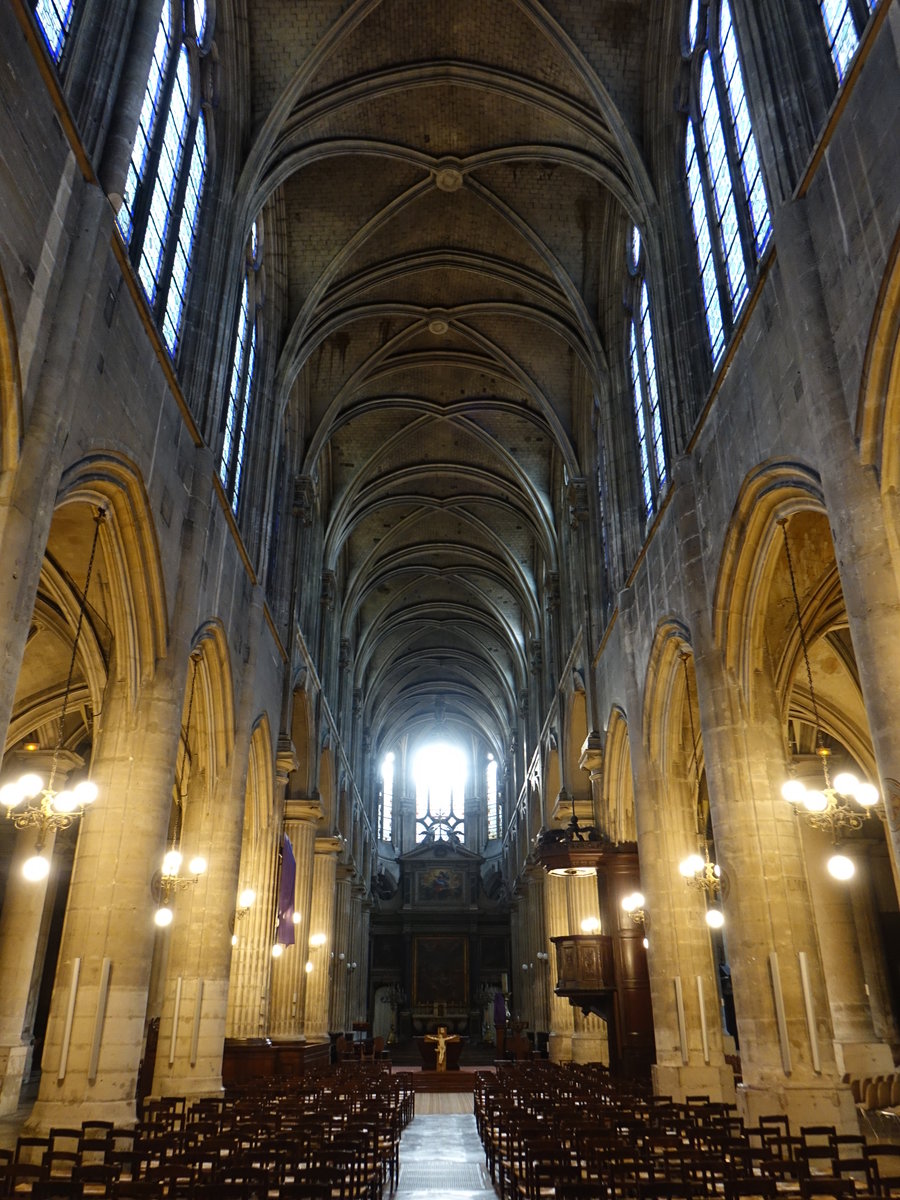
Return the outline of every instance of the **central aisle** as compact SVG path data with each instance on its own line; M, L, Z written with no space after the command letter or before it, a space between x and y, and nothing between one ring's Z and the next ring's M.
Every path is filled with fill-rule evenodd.
M477 1134L474 1115L443 1114L417 1115L403 1133L401 1142L399 1187L395 1195L399 1200L423 1200L430 1197L449 1197L453 1200L496 1200L496 1195L484 1166L484 1154Z

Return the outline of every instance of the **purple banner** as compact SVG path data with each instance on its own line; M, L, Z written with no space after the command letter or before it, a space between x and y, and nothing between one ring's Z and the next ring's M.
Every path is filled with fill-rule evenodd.
M275 942L282 945L293 945L295 941L295 928L293 919L296 873L296 864L290 840L286 834L283 836L282 865L278 907L278 922Z

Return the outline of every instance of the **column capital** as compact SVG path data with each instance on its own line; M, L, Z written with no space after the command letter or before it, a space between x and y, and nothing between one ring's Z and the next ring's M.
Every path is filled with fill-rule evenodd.
M304 821L316 824L324 817L324 809L320 797L317 793L310 796L293 796L285 799L284 808L284 819L292 821Z
M336 855L341 853L345 844L343 839L338 834L316 837L314 853L317 855Z

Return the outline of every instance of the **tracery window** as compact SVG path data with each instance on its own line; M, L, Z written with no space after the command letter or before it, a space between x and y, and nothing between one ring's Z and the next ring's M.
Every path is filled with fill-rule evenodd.
M174 356L178 346L185 306L187 283L207 168L207 129L200 102L199 64L210 37L203 0L164 0L146 89L117 223L170 354Z
M630 279L626 301L628 312L628 354L632 388L634 422L637 441L643 504L647 517L654 511L667 479L667 467L648 286L644 277L644 254L639 230L634 226L629 243L628 267Z
M819 5L830 52L839 84L843 82L848 68L858 46L861 34L870 14L876 6L877 0L820 0Z
M258 313L262 303L261 278L259 272L261 256L258 228L254 221L247 247L245 268L232 361L232 368L228 399L224 414L224 434L219 469L220 479L231 503L233 513L237 513L240 499L258 341Z
M692 60L692 88L685 147L685 171L697 251L706 320L713 363L717 363L755 277L759 260L771 237L771 224L759 157L750 117L729 0L692 0L688 12L687 48Z
M75 11L75 0L37 0L33 7L38 26L44 38L53 61L59 65L72 28Z
M493 755L489 753L486 771L487 821L488 839L500 839L502 826L502 818L497 781L498 777L498 764Z
M395 755L390 751L383 759L381 770L382 786L378 826L380 839L389 842L392 838L392 807L394 780Z
M424 746L417 755L413 765L413 776L416 788L416 841L435 840L462 840L465 827L464 805L466 772L465 757L459 749L445 742Z

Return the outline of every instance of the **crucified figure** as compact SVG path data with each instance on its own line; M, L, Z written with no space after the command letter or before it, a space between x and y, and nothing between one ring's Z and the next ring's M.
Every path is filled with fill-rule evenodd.
M436 1034L425 1035L424 1041L435 1043L436 1055L436 1071L441 1072L446 1072L446 1048L448 1043L461 1041L458 1035L448 1035L446 1026L439 1026Z

